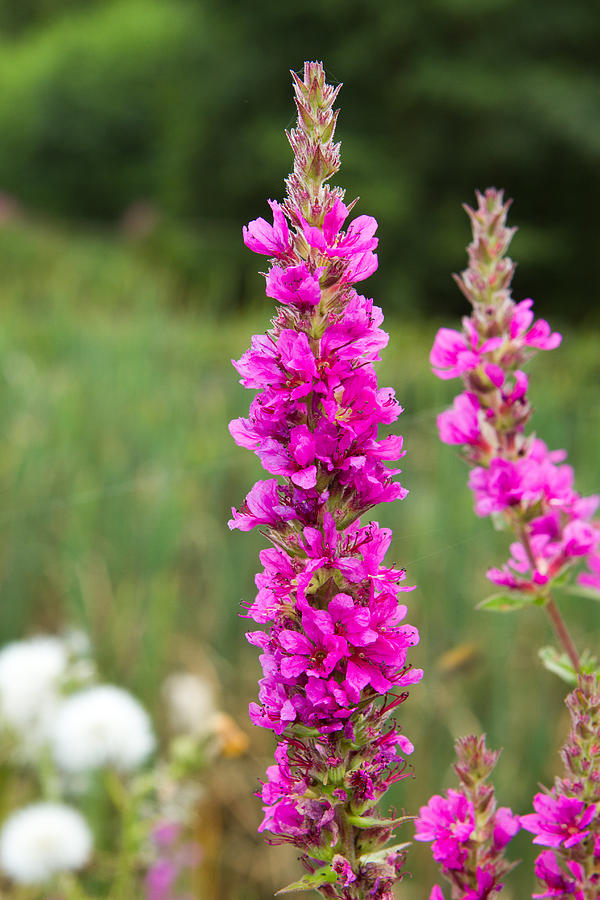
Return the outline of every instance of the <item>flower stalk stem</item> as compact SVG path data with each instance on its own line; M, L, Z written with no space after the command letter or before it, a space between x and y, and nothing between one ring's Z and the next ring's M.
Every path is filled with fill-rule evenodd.
M557 638L564 650L567 654L577 674L581 672L581 665L580 658L565 622L559 610L553 597L549 594L546 601L545 607L554 631Z
M576 673L580 673L581 669L580 658L565 622L551 593L545 594L545 608L558 641L570 659ZM517 532L533 570L537 569L537 561L533 552L527 526L523 525Z

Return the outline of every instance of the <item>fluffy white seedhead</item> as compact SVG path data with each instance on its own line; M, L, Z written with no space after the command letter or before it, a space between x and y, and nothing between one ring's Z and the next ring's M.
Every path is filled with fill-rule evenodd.
M35 743L43 739L48 720L56 705L61 682L65 675L68 663L68 652L62 640L56 637L40 636L28 640L9 643L0 652L0 723Z
M88 863L92 850L92 834L82 815L70 806L52 803L39 803L25 807L13 813L5 822L0 833L0 867L3 873L19 884L30 885L44 883L60 872L77 869Z
M134 770L142 764L154 749L155 741L150 718L139 702L125 690L111 685L99 685L78 692L65 699L59 707L50 735L52 750L57 765L66 773L81 773L103 766L110 766L125 772Z
M172 730L204 737L213 731L216 708L213 688L209 681L192 673L176 673L169 676L163 684L163 695L166 702L168 719Z

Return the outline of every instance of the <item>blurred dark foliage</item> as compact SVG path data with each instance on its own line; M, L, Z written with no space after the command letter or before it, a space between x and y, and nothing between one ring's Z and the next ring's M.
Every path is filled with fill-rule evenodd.
M338 135L344 143L341 179L351 199L360 191L360 211L376 215L380 222L382 268L368 289L391 309L419 314L464 311L464 303L447 274L463 266L468 227L459 205L472 198L474 187L501 186L515 199L514 221L521 226L515 250L525 274L516 282L519 296L535 295L544 313L562 312L578 320L593 313L600 280L596 212L600 198L598 159L600 152L600 18L589 0L529 0L378 0L377 4L348 0L306 0L301 4L275 3L270 0L85 0L1 0L0 5L0 187L31 208L70 219L114 223L135 202L153 203L163 216L149 250L191 279L211 278L211 300L229 308L261 294L254 263L240 244L240 224L267 213L266 196L281 197L291 155L282 132L294 119L288 68L301 68L304 58L324 60L331 80L345 82Z

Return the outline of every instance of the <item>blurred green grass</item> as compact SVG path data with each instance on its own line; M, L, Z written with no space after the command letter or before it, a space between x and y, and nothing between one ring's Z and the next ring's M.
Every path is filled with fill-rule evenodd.
M0 256L3 262L0 368L1 586L0 641L73 623L88 630L104 677L130 687L156 712L161 681L170 668L188 664L200 645L218 671L223 691L222 705L243 723L259 672L255 651L244 643L239 601L251 597L261 535L229 533L226 523L231 505L238 504L262 470L252 455L234 446L227 431L228 420L246 411L250 396L239 385L228 360L243 353L252 332L265 330L272 310L262 303L238 317L220 318L203 297L186 307L178 303L178 280L123 242L93 233L74 233L18 221L0 228ZM452 740L468 730L487 731L490 745L505 747L497 778L499 801L523 812L539 780L551 781L566 723L562 707L563 686L537 664L536 648L551 639L550 629L538 609L507 617L473 611L474 604L490 591L483 572L506 558L506 537L474 517L463 463L436 439L435 415L449 403L456 386L438 381L429 373L428 352L438 323L418 320L387 319L391 340L380 367L381 383L393 385L405 410L398 425L406 440L403 483L411 490L406 500L374 513L395 531L390 557L404 566L418 589L407 596L409 619L422 633L412 661L425 669L425 679L400 710L400 719L415 745L414 778L401 783L392 800L412 814L434 792L451 785ZM567 447L581 492L594 491L600 435L597 336L568 328L560 350L538 357L531 369L536 428L551 446ZM591 601L568 599L562 604L579 646L597 642L598 610ZM418 844L409 864L416 877L403 890L408 900L426 895L435 876ZM231 866L221 896L257 900L257 889ZM269 765L271 735L252 729L253 765ZM508 897L524 896L533 884L527 863L515 873ZM279 852L256 839L255 851L274 860ZM532 859L528 838L518 838L517 854ZM244 788L250 795L263 771L255 769ZM227 869L227 834L222 854Z

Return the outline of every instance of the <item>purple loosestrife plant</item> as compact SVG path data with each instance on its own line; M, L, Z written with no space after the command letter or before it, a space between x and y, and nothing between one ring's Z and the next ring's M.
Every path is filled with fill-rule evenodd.
M515 266L506 253L515 229L505 226L509 203L503 203L503 193L492 188L477 194L477 209L466 207L473 229L473 242L468 246L469 267L455 280L473 307L472 315L463 319L463 332L442 328L438 331L430 356L434 374L443 379L462 377L464 391L456 397L452 408L437 417L441 441L463 447L464 456L472 467L469 483L475 497L475 512L480 516L491 515L499 526L511 528L516 538L506 565L488 570L488 578L503 590L479 604L486 609L505 611L533 603L545 608L567 657L563 663L544 650L546 662L574 683L582 664L552 595L552 589L568 579L571 569L583 560L590 570L579 574L578 581L583 590L600 591L600 523L593 518L599 502L598 496L582 497L573 489L573 469L565 463L565 451L550 451L542 440L525 430L532 411L528 397L528 379L522 367L539 350L554 350L562 340L542 318L535 321L530 298L517 303L511 297L510 286Z
M497 808L493 786L486 783L500 755L500 751L490 751L485 745L485 737L469 736L456 741L457 763L454 767L460 781L459 791L448 790L445 797L434 795L426 806L422 807L416 823L415 840L432 842L433 857L443 875L450 883L452 900L485 900L501 890L504 876L515 866L504 859L504 850L519 829L519 818L506 807ZM434 886L429 900L444 900L440 886Z
M273 546L259 554L264 569L256 578L258 592L246 615L268 629L249 632L248 641L260 648L263 673L258 702L249 706L253 723L273 730L280 740L261 792L265 815L259 830L269 832L274 842L288 841L298 848L308 874L285 890L315 888L330 898L392 900L392 884L402 877L405 844L387 846L395 827L403 818L383 818L376 805L391 783L407 776L406 756L414 749L392 716L422 672L407 663L407 650L418 642L417 629L405 623L406 607L397 603L405 572L382 564L392 533L373 522L362 525L359 518L376 504L403 498L407 494L385 463L403 456L401 436L378 437L378 426L392 424L402 411L391 388L379 388L373 364L388 341L381 310L353 287L377 269L375 219L364 214L346 223L353 204L344 205L344 191L327 183L340 166L339 145L333 141L337 112L332 109L339 89L326 84L321 63L305 63L303 81L292 72L299 122L288 136L295 157L284 203L269 201L274 223L258 218L243 229L244 242L252 250L271 258L265 292L279 303L269 332L253 337L251 348L234 364L244 386L258 391L247 418L235 419L229 427L236 443L254 451L273 478L256 483L228 525L246 531L258 526Z
M600 523L592 518L598 505L598 497L582 497L573 490L573 472L562 451L550 451L542 441L524 431L532 411L527 398L528 380L521 367L535 351L555 349L562 339L544 320L533 321L532 301L513 302L509 289L515 266L506 255L514 230L506 227L507 208L502 193L492 189L477 195L478 209L467 208L473 227L473 240L469 247L469 268L456 280L473 307L472 317L463 319L463 333L440 328L430 356L434 371L442 379L461 376L466 390L457 397L452 408L438 416L439 437L446 443L460 445L473 468L469 483L475 495L475 509L479 516L493 515L499 525L511 528L516 536L509 562L501 569L490 569L487 577L505 590L480 604L491 610L517 609L529 603L544 606L566 655L561 660L547 651L541 653L546 665L568 680L578 680L578 687L567 699L573 726L562 754L567 773L550 791L534 796L534 813L520 817L521 826L535 834L534 842L548 848L536 860L535 871L542 890L534 898L574 898L578 900L598 900L600 889L600 698L596 674L581 674L583 666L552 596L551 589L566 582L577 563L585 560L589 570L576 576L580 587L598 598L600 563ZM498 810L492 832L477 833L477 803L469 794L468 781L477 769L475 754L467 754L457 768L464 791L432 798L417 823L417 840L432 840L434 857L453 886L453 898L486 898L500 887L501 868L492 865L490 872L472 855L482 850L481 839L498 845L498 862L502 865L502 839L495 838L500 814L500 830L509 840L520 824L508 810ZM443 900L441 889L435 886L430 900ZM459 756L471 739L459 743Z
M535 835L533 843L548 848L537 857L535 869L542 890L532 896L536 898L572 897L576 900L596 900L600 895L600 689L595 675L582 675L579 680L579 686L565 699L571 718L571 731L561 753L566 773L564 778L556 778L553 790L535 795L533 803L535 812L521 817L521 826Z

